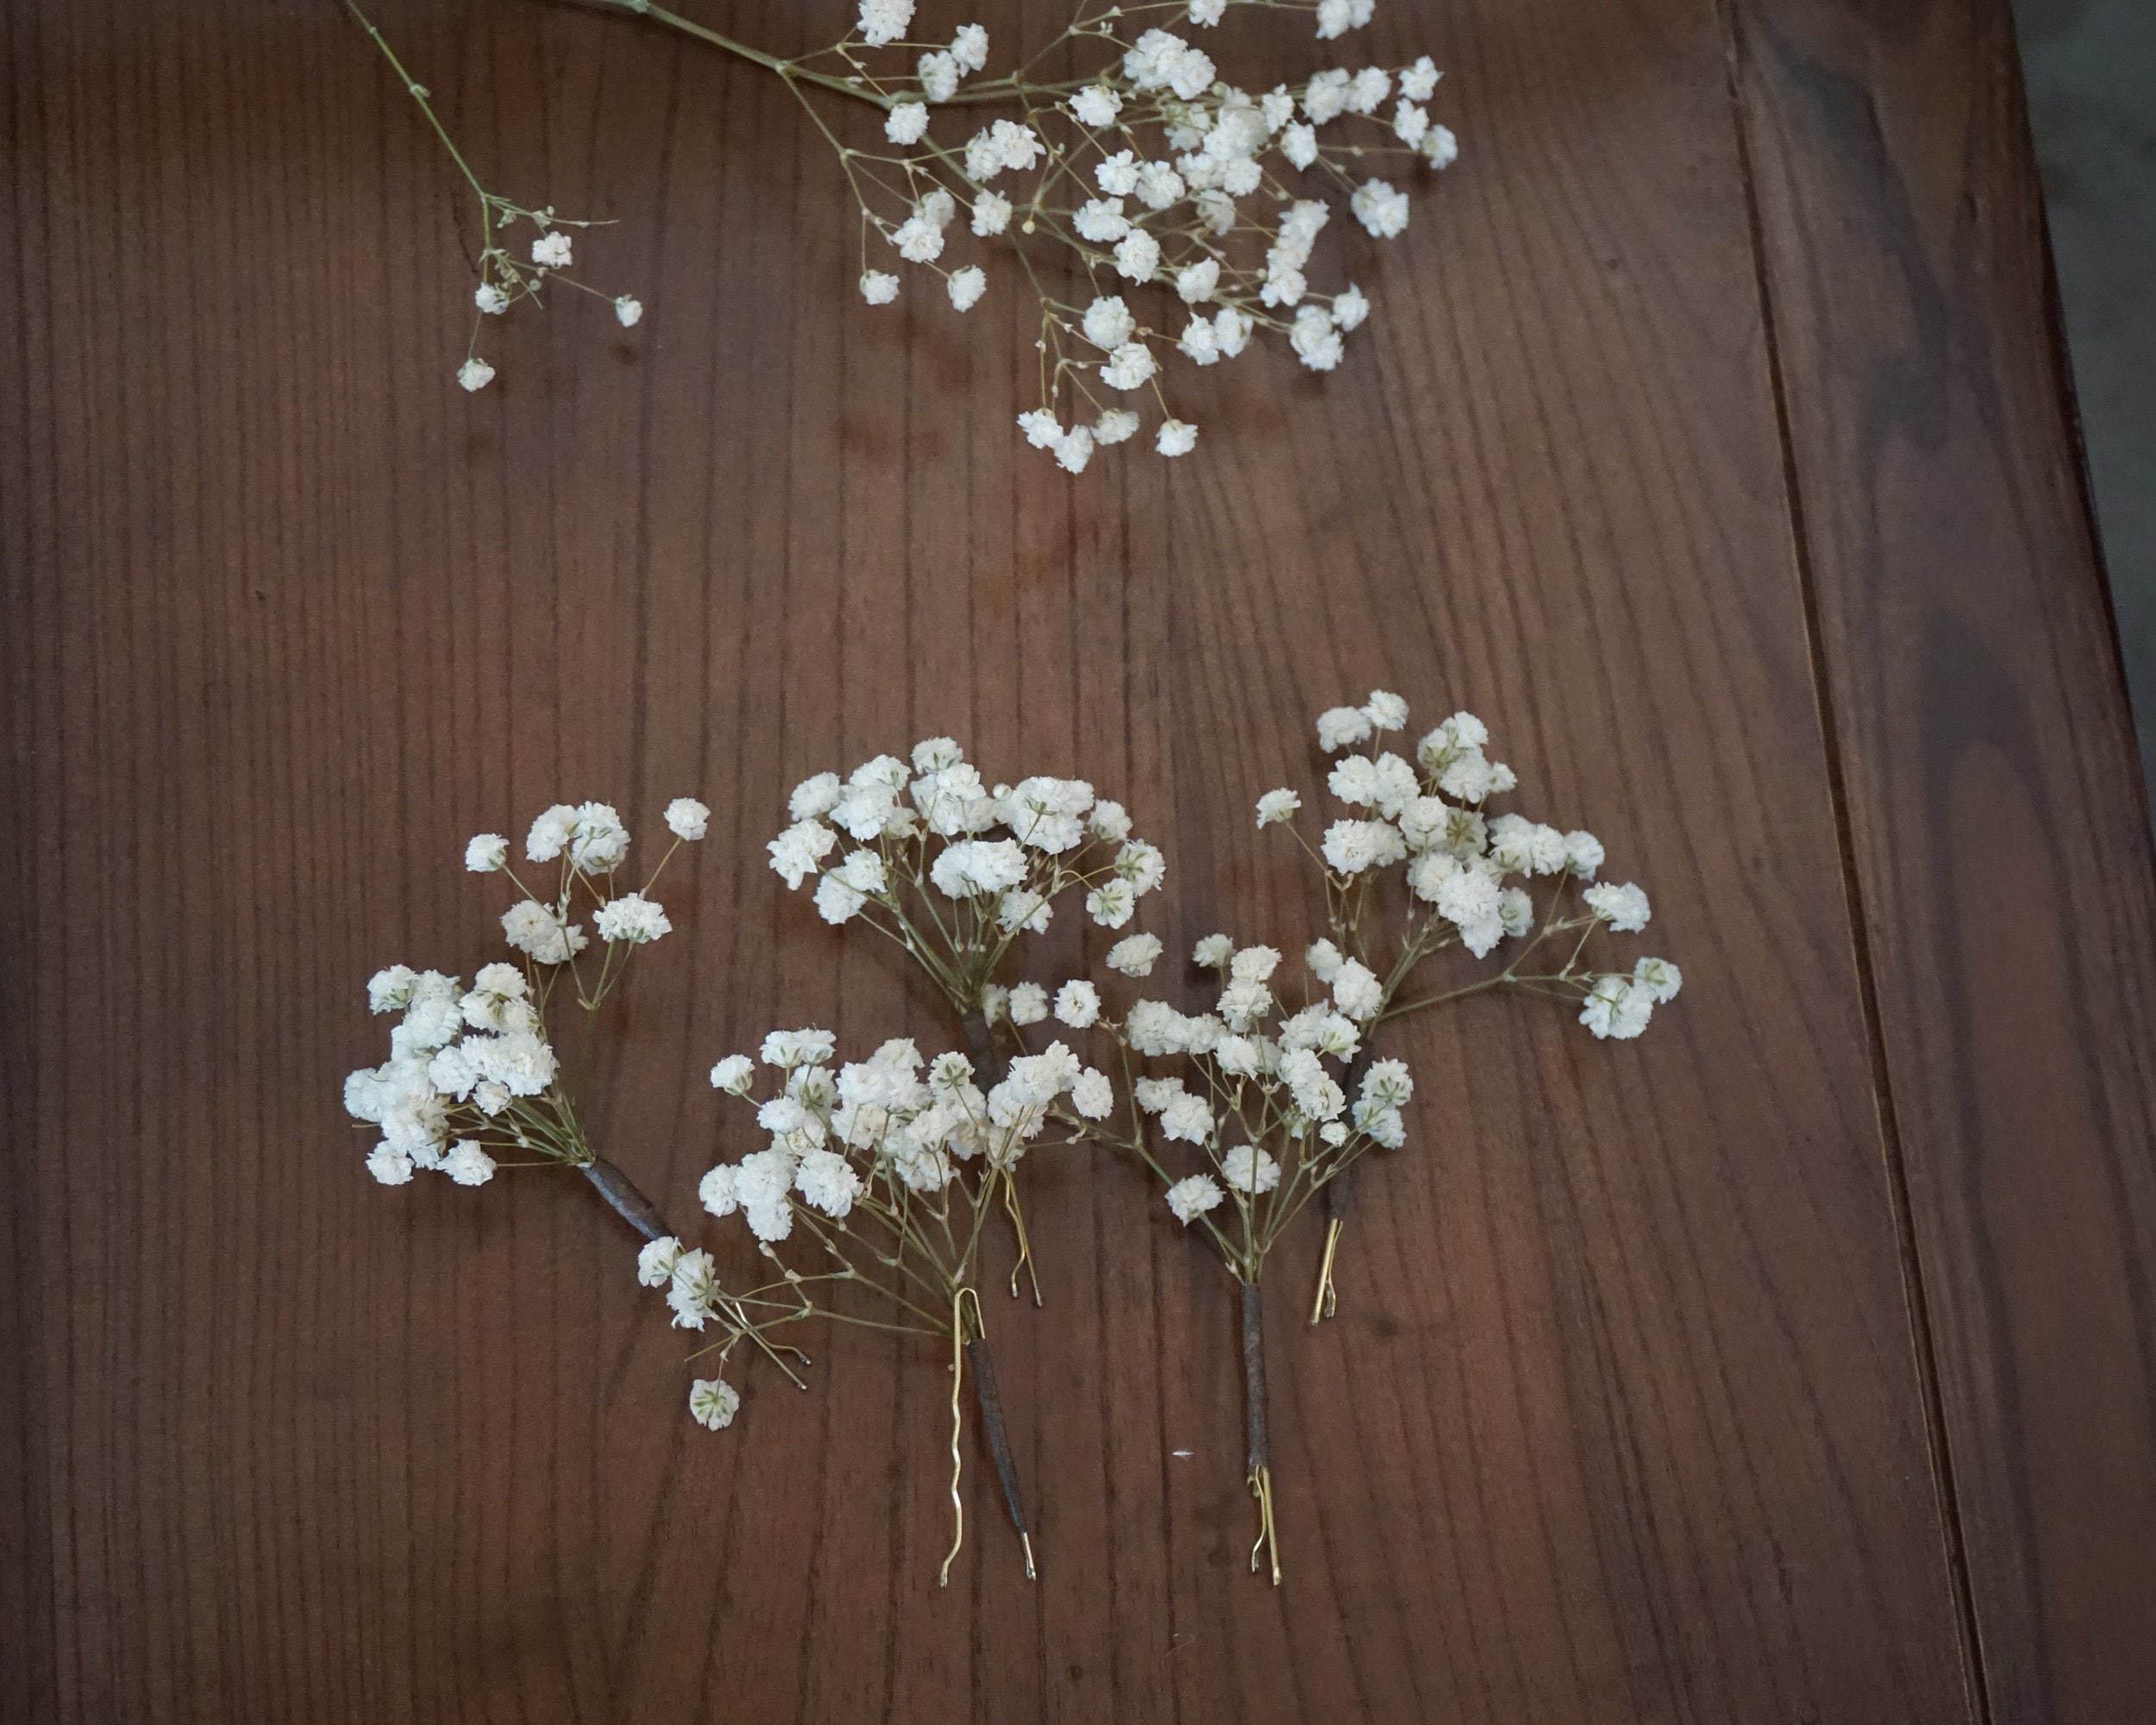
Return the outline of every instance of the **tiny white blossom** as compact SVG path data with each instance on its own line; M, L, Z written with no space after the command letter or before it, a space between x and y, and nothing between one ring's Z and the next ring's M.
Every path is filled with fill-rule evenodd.
M955 272L949 279L947 285L949 297L953 306L961 312L970 310L985 294L987 285L986 274L978 266L969 266Z
M861 275L859 285L862 298L868 304L878 305L890 304L898 297L899 284L898 276L886 272L868 269Z
M887 140L903 146L910 146L918 141L926 131L930 111L924 103L914 101L904 101L893 105L887 118L885 129Z
M1605 883L1589 887L1582 895L1588 905L1617 932L1636 932L1643 930L1651 917L1648 896L1637 885Z
M465 1140L454 1142L440 1169L457 1185L476 1188L489 1182L496 1171L497 1163L477 1143Z
M1098 296L1090 302L1081 319L1081 327L1087 341L1104 350L1113 350L1130 342L1136 328L1136 321L1121 296Z
M682 1242L675 1236L664 1236L647 1242L640 1250L637 1261L637 1280L641 1285L655 1289L667 1285L683 1248Z
M1432 97L1441 74L1428 55L1423 55L1411 66L1402 71L1400 76L1399 85L1402 96L1418 102L1426 102Z
M1163 946L1157 937L1148 932L1129 937L1118 943L1110 950L1106 961L1109 968L1126 975L1138 977L1148 975L1160 956Z
M1283 787L1268 792L1258 800L1257 806L1257 824L1260 827L1285 823L1300 808L1300 797L1291 789Z
M1084 1118L1098 1120L1106 1118L1114 1106L1112 1086L1106 1075L1088 1067L1073 1083L1070 1093L1073 1107Z
M1196 1174L1178 1182L1168 1188L1165 1196L1169 1208L1179 1221L1187 1226L1194 1219L1215 1208L1224 1201L1225 1195L1221 1188L1209 1176Z
M382 1184L394 1186L409 1182L412 1176L414 1164L409 1152L385 1141L378 1145L367 1158L366 1165L369 1174Z
M1044 988L1038 983L1025 981L1012 987L1008 996L1007 1009L1012 1025L1022 1026L1040 1022L1049 1015L1048 998Z
M648 944L671 932L672 925L660 905L635 892L617 897L598 909L593 917L594 926L603 940L636 944Z
M721 1058L711 1070L710 1081L713 1088L744 1096L753 1082L754 1063L746 1055L734 1054Z
M478 834L468 842L465 855L465 865L471 872L493 872L501 870L507 865L508 841L499 834Z
M460 367L456 374L458 383L468 392L475 392L487 385L496 375L495 368L483 360L473 357L467 359Z
M1636 961L1633 978L1634 986L1646 990L1658 1004L1664 1004L1675 998L1682 988L1683 977L1678 966L1659 958L1643 956Z
M943 49L923 53L917 63L917 71L925 96L932 102L949 102L956 95L962 78L962 69L954 55Z
M982 191L973 204L972 231L976 236L1000 235L1007 228L1013 210L1009 200L993 191Z
M1115 91L1105 85L1093 85L1080 90L1069 100L1070 111L1081 123L1090 128L1106 127L1112 123L1121 110L1122 98Z
M1163 456L1176 457L1188 454L1194 448L1199 429L1194 424L1171 418L1163 422L1156 437L1156 451Z
M1316 34L1319 40L1336 39L1348 31L1369 24L1374 12L1375 0L1319 0L1316 10Z
M692 1383L688 1400L689 1412L697 1423L712 1430L723 1429L733 1421L740 1404L740 1394L735 1388L721 1379L696 1379Z
M1138 414L1127 409L1111 407L1104 410L1094 423L1093 433L1096 443L1105 447L1125 441L1136 433L1141 423Z
M1234 951L1233 941L1225 933L1215 933L1204 938L1196 944L1193 954L1193 963L1202 969L1222 969L1232 962Z
M630 295L620 295L613 302L613 307L618 323L624 328L635 326L641 319L644 308L640 301Z
M490 315L500 315L505 311L510 303L507 297L500 288L492 283L481 283L474 291L474 303L480 312Z
M1058 990L1054 1000L1054 1013L1056 1019L1073 1028L1081 1029L1091 1027L1099 1019L1100 1004L1096 988L1088 980L1075 979L1065 982Z
M1151 280L1157 272L1161 256L1160 244L1151 234L1133 227L1116 247L1113 255L1115 267L1119 274L1128 279L1141 283Z
M573 261L571 236L566 232L558 229L543 235L533 242L530 254L531 263L544 267L567 267Z
M1197 263L1185 267L1179 272L1176 278L1177 293L1186 304L1197 304L1212 298L1217 290L1220 269L1219 259L1207 257Z
M667 807L664 816L666 825L677 837L685 841L699 841L707 834L710 812L708 806L697 800L684 797L673 800Z
M1448 127L1440 124L1432 126L1423 137L1420 152L1432 168L1441 171L1450 166L1458 159L1459 148L1456 135Z
M1410 206L1407 196L1382 179L1371 178L1351 197L1351 209L1365 229L1376 238L1393 238L1405 230L1408 222Z
M1231 1189L1255 1195L1270 1192L1278 1186L1282 1173L1281 1166L1272 1156L1246 1143L1231 1147L1221 1158L1222 1172Z
M915 0L861 0L858 15L858 27L862 41L870 47L883 46L902 38L912 18Z
M956 33L950 51L956 60L968 72L978 72L986 68L989 49L988 35L985 27L976 22L962 25Z

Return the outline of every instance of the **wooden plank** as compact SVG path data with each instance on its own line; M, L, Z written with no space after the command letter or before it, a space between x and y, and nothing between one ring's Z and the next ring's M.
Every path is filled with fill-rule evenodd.
M26 5L9 46L20 400L0 439L23 683L10 688L9 806L41 812L25 857L30 1078L17 1352L6 1381L34 1394L26 1597L0 1638L9 1690L58 1717L1851 1720L1969 1716L1778 447L1720 21L1702 0L1397 7L1369 52L1432 51L1470 154L1389 252L1349 234L1343 256L1380 307L1359 354L1322 383L1270 354L1198 380L1203 460L1109 463L1073 485L1011 435L1031 395L1029 315L1006 278L963 325L924 298L877 317L858 306L839 177L781 96L752 73L616 20L520 4L380 9L464 138L531 197L620 221L580 248L653 308L633 338L575 304L511 323L485 396L450 390L468 294L442 163L334 7ZM686 788L719 812L668 902L686 933L652 953L589 1111L615 1155L680 1214L722 1140L704 1066L774 1021L833 1023L850 1043L938 1021L880 956L835 940L761 867L760 845L795 778L943 729L1003 769L1080 770L1122 792L1174 863L1157 931L1180 946L1225 919L1310 933L1291 858L1248 830L1256 791L1313 775L1307 714L1376 684L1488 716L1542 808L1591 824L1652 890L1690 991L1643 1044L1607 1048L1526 1004L1492 1001L1416 1032L1418 1145L1363 1183L1338 1327L1298 1326L1309 1251L1279 1264L1275 1399L1287 1585L1247 1575L1230 1287L1110 1165L1047 1169L1034 1210L1050 1309L992 1308L1021 1470L1038 1496L1043 1579L1025 1586L975 1469L972 1548L945 1594L931 1580L944 1538L938 1362L835 1336L805 1396L755 1377L740 1424L717 1438L684 1420L679 1347L628 1279L629 1242L571 1182L512 1178L479 1194L373 1189L335 1105L340 1076L376 1046L357 983L393 957L479 963L493 900L454 864L462 837L568 794L611 795L642 819ZM742 33L777 40L793 8L734 6ZM1056 929L1041 974L1075 967L1076 931Z
M1891 1151L1905 1181L1992 1716L2019 1721L2111 1721L2141 1716L2156 1685L2156 1169L2151 1162L2151 986L2156 982L2149 830L2111 620L2084 492L2009 15L1993 0L1880 8L1829 0L1736 6L1745 129L1753 160L1786 422L1881 1050Z

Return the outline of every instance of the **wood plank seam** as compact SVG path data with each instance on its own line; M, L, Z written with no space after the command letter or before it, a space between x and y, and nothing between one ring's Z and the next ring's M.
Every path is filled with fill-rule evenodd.
M1994 1725L1964 1522L1941 1389L1936 1340L1914 1220L1869 934L1868 913L1858 865L1837 715L1824 658L1817 585L1808 533L1753 158L1743 94L1746 64L1742 19L1728 0L1714 0L1725 39L1727 97L1746 218L1794 566L1797 579L1852 952L1879 1126L1880 1151L1900 1260L1945 1556L1972 1716L1982 1725Z

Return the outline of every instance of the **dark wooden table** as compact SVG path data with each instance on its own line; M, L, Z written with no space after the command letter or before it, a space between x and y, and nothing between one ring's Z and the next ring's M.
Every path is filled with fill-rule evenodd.
M1322 383L1274 352L1186 387L1207 430L1193 460L1116 459L1070 484L1011 430L1033 390L1027 309L1006 279L964 325L925 299L863 313L837 171L768 78L629 21L555 4L380 0L382 20L502 184L620 222L583 244L653 308L630 338L590 302L511 320L486 394L451 389L469 296L460 187L350 22L329 1L16 0L4 25L9 340L0 348L8 1276L0 1301L0 1713L10 1720L1449 1721L2132 1722L2156 1716L2156 1197L2149 1051L2156 967L2147 819L2083 486L2009 20L2000 0L1388 0L1365 55L1434 54L1465 154L1394 248L1345 242L1379 316ZM715 806L712 836L666 896L682 928L638 976L593 1117L615 1155L681 1214L720 1140L704 1066L773 1021L943 1033L905 975L784 895L760 850L795 778L948 730L999 768L1081 772L1124 795L1175 865L1155 928L1180 945L1222 919L1307 933L1299 877L1249 829L1254 793L1313 773L1307 715L1376 685L1487 716L1542 807L1602 831L1689 988L1639 1044L1600 1046L1532 1002L1489 999L1407 1038L1422 1083L1412 1150L1364 1182L1338 1325L1300 1326L1313 1238L1279 1266L1275 1399L1287 1584L1251 1578L1226 1284L1117 1168L1066 1157L1035 1199L1048 1309L993 1308L1019 1464L1038 1496L1042 1578L1025 1585L975 1467L969 1549L943 1593L942 1365L930 1352L835 1338L805 1396L757 1377L736 1429L713 1437L683 1417L680 1346L629 1278L629 1239L572 1178L379 1189L336 1104L341 1075L377 1050L359 984L381 962L479 963L496 900L457 866L462 838L562 797L613 797L647 829L683 789ZM748 36L785 41L793 8L710 1Z

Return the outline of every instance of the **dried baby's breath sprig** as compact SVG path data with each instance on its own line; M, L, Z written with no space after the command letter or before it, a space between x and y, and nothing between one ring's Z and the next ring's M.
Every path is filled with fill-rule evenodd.
M1600 969L1589 961L1589 944L1598 933L1638 933L1651 914L1646 895L1638 886L1595 882L1606 857L1602 844L1586 830L1564 831L1490 806L1516 787L1513 769L1486 756L1489 731L1472 713L1457 712L1420 740L1413 763L1379 746L1385 732L1405 731L1409 705L1397 694L1375 690L1362 706L1330 708L1315 721L1320 749L1338 757L1326 781L1332 794L1354 812L1331 824L1315 845L1292 824L1301 800L1292 788L1270 791L1257 803L1258 826L1286 826L1303 845L1323 876L1331 938L1314 944L1305 956L1310 970L1361 1032L1367 1061L1380 1026L1405 1014L1488 989L1509 986L1579 1006L1578 1019L1598 1038L1634 1038L1683 984L1677 966L1643 956L1626 972ZM1453 948L1482 961L1506 948L1502 968L1467 982L1418 993L1411 988L1429 962ZM1333 1275L1349 1185L1339 1180L1328 1189L1329 1227L1312 1322L1332 1314L1337 1303ZM1539 918L1531 888L1539 880L1550 883Z
M1259 1531L1250 1563L1280 1582L1265 1378L1262 1278L1268 1255L1295 1217L1369 1148L1400 1146L1413 1081L1401 1061L1360 1061L1361 1035L1352 1020L1324 1000L1285 1015L1272 987L1282 954L1262 944L1237 949L1225 934L1200 943L1194 962L1223 973L1214 1012L1190 1016L1158 1000L1138 999L1119 1020L1104 1014L1097 988L1078 979L1056 994L1056 1015L1075 1030L1097 1027L1112 1038L1121 1051L1125 1100L1119 1109L1109 1080L1089 1073L1056 1108L1067 1131L1125 1153L1152 1176L1176 1220L1206 1239L1238 1285L1246 1415L1246 1482L1258 1507ZM1124 944L1109 958L1125 974L1149 973L1159 944ZM1167 1076L1134 1076L1137 1061L1172 1062Z
M620 326L631 327L642 320L642 303L630 294L608 295L567 273L574 264L572 230L611 224L560 216L551 205L530 209L490 190L479 178L434 109L430 91L412 77L378 28L353 0L344 2L387 62L470 188L477 204L480 248L476 267L472 335L455 380L468 392L475 392L493 380L497 371L479 353L479 339L487 317L503 316L521 301L542 305L545 289L555 282L608 301ZM505 235L519 221L530 224L536 234L524 256L517 256Z
M577 1169L605 1201L649 1240L669 1233L654 1204L589 1141L548 1026L548 1007L571 998L589 1023L623 978L636 950L671 932L672 921L649 892L679 845L705 836L709 810L686 797L669 804L665 818L674 840L640 888L621 891L615 878L631 846L629 832L611 805L553 806L534 821L525 843L526 862L556 865L543 900L516 875L505 837L481 833L466 846L467 869L505 876L523 895L500 919L505 940L522 962L483 965L468 991L455 975L394 964L369 979L371 1010L403 1015L392 1030L389 1062L349 1074L343 1090L347 1111L382 1135L366 1161L368 1172L385 1186L408 1183L417 1171L439 1172L463 1187L485 1185L501 1167L561 1166ZM768 1327L726 1301L730 1344L749 1335L798 1385L800 1381L761 1332ZM596 964L583 918L600 942Z
M1046 994L1037 983L1008 982L1003 966L1020 935L1046 931L1059 899L1077 893L1095 925L1116 930L1129 923L1140 900L1161 884L1165 865L1159 849L1132 836L1129 813L1082 781L1031 775L1014 785L986 783L954 739L936 737L916 743L908 763L887 754L862 763L844 781L827 771L797 785L788 805L792 825L768 844L771 866L795 890L815 876L815 906L830 925L862 921L903 949L931 979L958 1016L976 1075L992 1087L1002 1075L994 1029L1035 1023L1048 1016ZM1016 1295L1020 1267L1031 1273L1031 1251L1015 1183L1002 1189L1019 1249L1011 1283Z
M830 1071L836 1040L829 1031L773 1032L759 1052L778 1082L760 1098L755 1062L731 1055L712 1068L713 1086L754 1106L768 1146L708 1171L699 1190L705 1208L719 1219L739 1214L777 1278L732 1298L747 1312L793 1319L819 1313L837 1321L935 1338L950 1352L953 1540L938 1575L944 1584L963 1539L962 1389L969 1363L992 1458L1031 1579L1035 1558L995 1389L977 1282L982 1229L1063 1098L1107 1084L1060 1043L1009 1062L1002 1076L984 1090L968 1057L950 1051L927 1063L912 1040L887 1040L867 1060ZM710 1254L681 1251L676 1240L643 1267L646 1283L666 1286L677 1323L700 1329L713 1314ZM812 1266L796 1269L777 1249L787 1244L812 1254ZM881 1314L866 1316L837 1295L856 1289Z
M1457 139L1427 111L1441 73L1426 55L1407 67L1329 68L1254 96L1218 78L1212 55L1168 25L1208 31L1233 7L1313 14L1319 41L1333 40L1370 22L1376 0L1204 0L1123 6L1082 0L1061 33L1004 76L985 77L991 48L981 25L962 25L948 44L903 40L914 21L912 0L862 0L854 31L827 48L789 60L770 55L648 0L604 0L765 66L781 78L836 151L861 214L862 297L875 306L897 299L901 279L883 263L907 262L940 275L953 308L967 312L988 290L984 270L949 255L952 226L962 210L973 237L1012 248L1039 305L1040 404L1018 419L1028 441L1076 474L1100 448L1132 438L1156 409L1156 452L1174 458L1194 448L1198 428L1171 411L1160 380L1171 354L1203 367L1239 355L1259 331L1280 335L1309 369L1331 371L1370 305L1356 285L1319 292L1305 275L1332 207L1311 191L1337 194L1373 237L1395 238L1409 221L1408 194L1368 170L1391 161L1445 168L1457 157ZM864 148L840 135L818 105L834 93L883 112L883 146ZM1094 62L1083 74L1053 79L1040 69L1074 58ZM1076 268L1085 291L1069 297L1051 262ZM1123 295L1152 286L1159 323ZM957 110L997 110L1004 116L950 126Z
M1409 222L1409 194L1372 169L1451 165L1457 139L1429 112L1441 74L1426 55L1405 66L1323 67L1256 94L1225 81L1200 41L1232 9L1312 14L1319 41L1332 41L1370 22L1376 0L1163 0L1128 6L1078 0L1062 31L1001 75L989 76L990 39L979 23L960 24L948 41L908 39L918 10L912 0L861 0L852 29L831 45L793 58L774 54L651 0L592 0L700 41L778 76L834 151L858 210L861 295L872 306L898 299L902 264L933 272L956 313L970 311L990 291L983 267L960 260L959 216L974 241L1012 253L1038 307L1039 402L1017 422L1027 440L1075 474L1102 448L1132 439L1151 421L1155 451L1173 459L1194 448L1199 428L1172 408L1162 379L1177 359L1202 368L1239 356L1259 334L1277 335L1311 370L1331 371L1372 308L1357 285L1314 288L1308 274L1335 198L1374 238L1395 238ZM484 310L528 293L525 267L493 246L490 225L479 292ZM482 188L395 57L367 24L480 198L483 223L534 213L505 204ZM881 137L864 140L839 111L849 104L878 114ZM474 354L463 376L473 389L492 374ZM1046 68L1076 62L1085 70L1059 78ZM625 323L636 302L617 301Z

